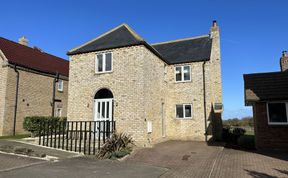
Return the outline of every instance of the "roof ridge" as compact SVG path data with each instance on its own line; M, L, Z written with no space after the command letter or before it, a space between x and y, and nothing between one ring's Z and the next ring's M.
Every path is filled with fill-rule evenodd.
M87 45L107 35L122 27L125 27L137 40L144 41L142 37L139 36L141 35L138 35L135 31L130 28L132 27L130 27L125 23L123 23L118 26L114 28L113 28L110 30L91 40L90 40L83 44L68 51L68 53L74 52L75 51L81 48L82 47Z
M260 72L256 73L258 72L253 73L243 74L243 76L247 76L258 75L273 74L284 74L284 75L288 74L288 72L284 71L273 71L271 72Z
M20 44L14 41L0 36L0 38L1 38L12 43L22 47L27 48L36 52L36 51L41 53L44 54L49 55L53 57L57 58L61 60L67 61L69 61L65 59L51 54L44 51L40 51L37 49L36 49L33 47L28 46Z
M173 40L162 42L154 43L150 45L159 45L163 44L172 43L184 41L192 40L202 38L209 37L209 34L205 35L202 35L188 38L184 38L175 40Z
M141 41L145 41L144 38L143 38L131 28L128 24L124 23L122 25L126 27L128 30L137 40Z

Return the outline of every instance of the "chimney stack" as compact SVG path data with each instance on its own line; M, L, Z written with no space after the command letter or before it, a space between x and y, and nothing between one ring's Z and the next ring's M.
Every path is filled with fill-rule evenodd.
M28 46L28 41L25 36L21 36L23 37L19 38L18 43L19 41L19 44L26 46Z
M282 57L280 59L280 64L281 70L282 72L287 71L288 71L288 56L287 51L283 51L282 53Z

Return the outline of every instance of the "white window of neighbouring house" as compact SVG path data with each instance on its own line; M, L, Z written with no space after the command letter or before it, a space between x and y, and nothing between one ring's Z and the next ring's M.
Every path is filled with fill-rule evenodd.
M113 61L112 53L110 52L106 52L108 53L100 53L96 55L95 68L96 73L100 73L111 72L112 70L112 59Z
M57 108L56 111L56 117L62 117L62 108Z
M176 118L183 119L191 119L192 117L192 105L190 104L177 104L176 107Z
M57 90L59 91L63 91L63 80L59 79L57 85Z
M186 65L184 66L176 66L175 69L175 78L176 82L184 82L191 81L191 67L190 65Z
M288 102L270 102L272 103L267 103L267 110L268 120L268 124L273 125L288 125Z

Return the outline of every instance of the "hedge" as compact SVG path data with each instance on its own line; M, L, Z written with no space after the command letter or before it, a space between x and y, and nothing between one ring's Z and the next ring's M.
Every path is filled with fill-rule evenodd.
M55 128L59 128L59 123L65 121L67 121L67 118L65 117L60 117L42 116L29 116L24 118L23 127L25 130L31 132L32 135L35 136L39 135L40 131L40 123L47 122L53 123L54 124L50 124L49 130L54 130L55 126L57 127ZM62 131L62 129L64 130L66 128L61 128ZM46 127L45 129L47 129Z

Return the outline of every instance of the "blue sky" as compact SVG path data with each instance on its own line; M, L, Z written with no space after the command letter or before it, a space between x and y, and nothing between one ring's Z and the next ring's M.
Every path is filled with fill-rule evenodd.
M239 117L251 115L251 108L244 107L243 86L243 73L250 73L272 71L279 71L279 59L283 50L288 50L288 15L287 13L288 1L281 0L267 1L247 0L237 1L181 1L183 0L171 1L166 0L160 1L128 1L124 0L118 1L75 1L71 0L67 1L31 1L33 0L21 1L10 0L1 2L1 25L0 36L16 41L23 35L27 37L31 46L37 46L49 53L68 59L66 52L70 49L83 43L91 39L124 22L128 24L147 41L151 43L196 36L209 33L209 29L213 20L216 19L220 27L221 33L222 69L223 89L223 101L225 109L224 118L235 117Z

